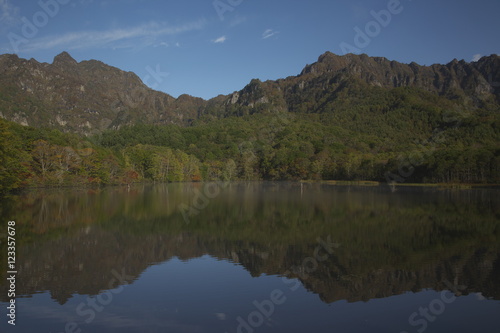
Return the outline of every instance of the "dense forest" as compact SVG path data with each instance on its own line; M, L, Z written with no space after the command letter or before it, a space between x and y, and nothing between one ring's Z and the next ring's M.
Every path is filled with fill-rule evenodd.
M53 129L33 128L0 119L1 191L5 192L15 188L29 186L57 186L98 184L129 184L135 182L165 182L231 180L364 180L398 182L469 183L500 183L500 124L498 111L486 108L470 111L456 103L429 93L409 88L383 89L369 88L362 90L349 90L349 96L362 95L362 100L347 96L331 110L312 114L304 113L281 112L272 108L272 104L260 105L256 108L240 107L251 111L238 116L215 116L209 112L190 126L138 124L104 132L88 137L65 133Z
M357 180L405 183L469 183L500 184L500 90L492 80L500 81L500 56L490 56L473 63L455 60L446 65L420 66L413 63L409 65L364 55L337 56L327 52L316 63L306 66L300 75L274 81L253 80L242 90L206 101L186 95L177 98L149 89L134 75L93 60L78 63L66 53L56 56L53 64L44 64L10 55L0 56L0 66L6 73L0 80L0 193L6 193L17 188L36 186L57 186L227 180ZM94 80L103 75L107 80Z

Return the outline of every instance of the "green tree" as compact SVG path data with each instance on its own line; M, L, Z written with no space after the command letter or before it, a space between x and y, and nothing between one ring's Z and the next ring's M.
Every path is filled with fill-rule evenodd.
M18 188L21 182L20 174L24 169L20 162L19 157L16 153L13 134L9 132L8 124L0 118L0 196L4 195L13 189Z

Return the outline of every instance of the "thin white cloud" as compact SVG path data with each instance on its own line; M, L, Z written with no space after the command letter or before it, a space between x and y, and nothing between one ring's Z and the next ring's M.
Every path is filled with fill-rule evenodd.
M177 26L168 26L164 24L155 22L139 26L121 29L115 29L104 31L87 31L69 32L61 35L53 36L48 36L32 40L21 48L22 51L32 51L57 48L66 50L96 48L103 47L118 48L122 48L153 45L157 43L156 38L163 36L171 35L171 36L195 30L201 30L206 24L205 20L196 21Z
M263 39L267 39L279 33L280 32L275 31L272 29L267 29L267 30L263 32L262 37Z
M227 37L226 36L222 36L218 38L212 41L212 42L217 44L220 43L224 43L227 39Z
M474 54L472 58L472 62L476 62L480 60L482 56L481 54Z
M155 48L160 47L169 47L169 44L166 42L161 42L153 45Z

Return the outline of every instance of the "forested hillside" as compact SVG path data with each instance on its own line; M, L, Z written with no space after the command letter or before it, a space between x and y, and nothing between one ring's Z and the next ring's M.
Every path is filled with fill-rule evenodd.
M276 81L253 80L239 92L205 101L187 95L176 99L144 87L136 77L94 61L77 63L67 54L59 55L52 65L17 60L2 55L4 73L18 73L24 65L23 76L0 85L0 115L19 123L0 119L0 191L5 192L16 187L46 185L123 184L146 181L157 182L224 180L356 180L449 183L500 183L500 91L494 80L499 80L500 57L486 57L475 63L453 61L447 65L419 66L415 64L406 65L380 58L351 55L340 57L327 52L314 64L306 66L300 75ZM86 77L72 76L76 91L53 90L51 100L63 99L66 104L52 107L44 101L43 85L35 77L44 77L48 85L72 75L70 69L110 75L109 80L93 84L88 73ZM94 104L103 109L92 112L67 112L69 119L60 115L72 102L75 110ZM38 111L36 127L27 126L20 114L28 116L35 106ZM103 91L89 100L85 97L92 86ZM112 96L118 96L123 103L111 103ZM56 76L40 75L45 68ZM140 86L142 93L126 94ZM109 96L107 103L101 96ZM35 72L28 66L36 66Z

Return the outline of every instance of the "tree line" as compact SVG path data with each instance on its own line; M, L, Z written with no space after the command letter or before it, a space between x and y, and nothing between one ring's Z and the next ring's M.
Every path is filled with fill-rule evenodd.
M140 124L109 131L87 138L54 130L26 127L0 119L0 192L4 193L20 187L37 186L64 186L98 184L128 184L136 182L170 182L224 180L359 180L413 182L463 183L498 183L500 179L500 149L497 138L499 126L495 119L486 122L478 116L458 124L441 126L438 141L431 127L425 132L423 122L408 121L403 129L383 123L375 129L365 121L343 121L338 115L326 114L261 113L221 119L200 120L191 127L180 127L175 125L161 126Z

